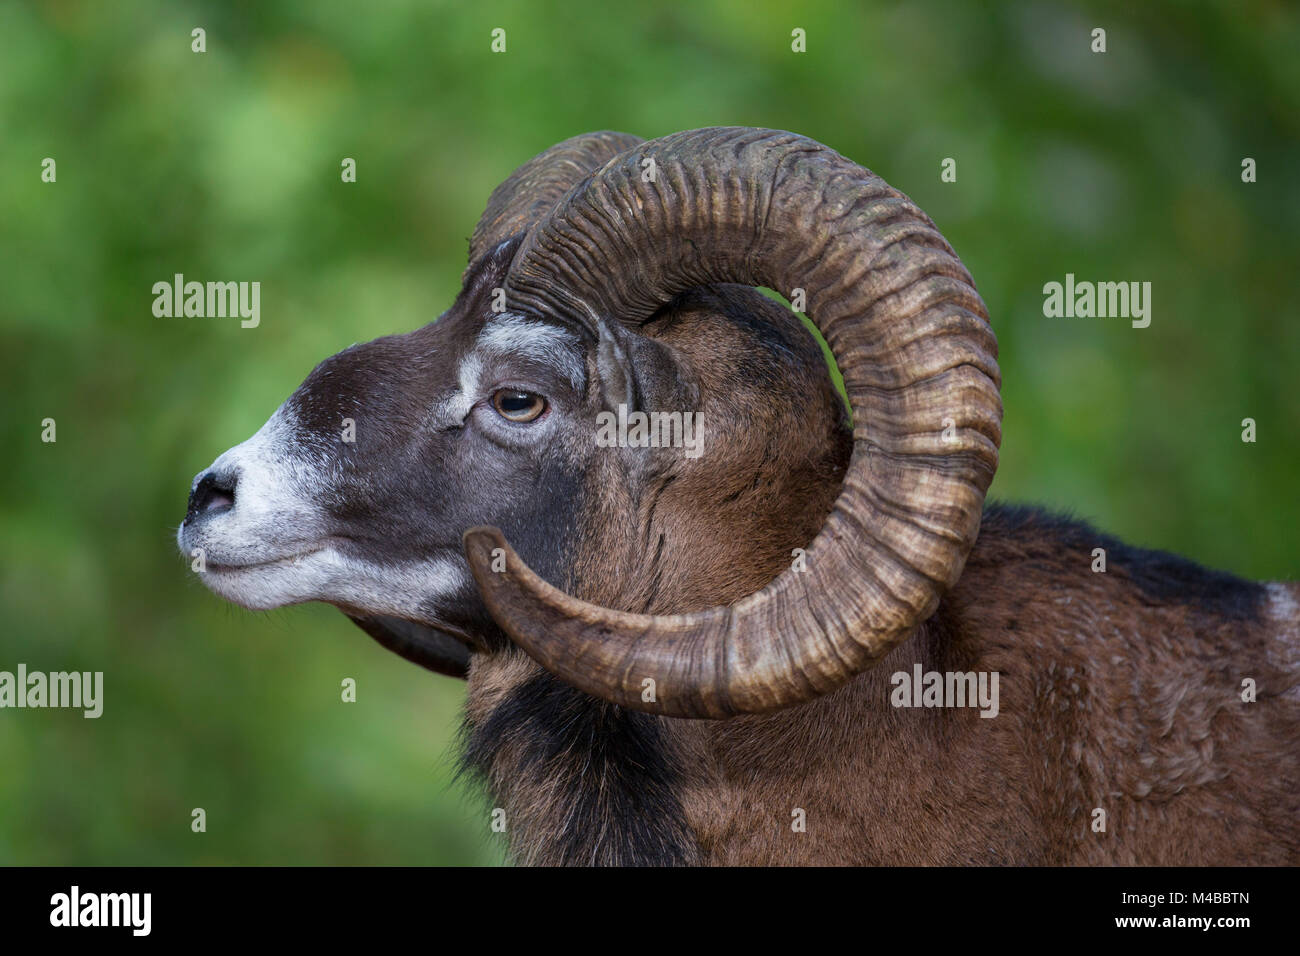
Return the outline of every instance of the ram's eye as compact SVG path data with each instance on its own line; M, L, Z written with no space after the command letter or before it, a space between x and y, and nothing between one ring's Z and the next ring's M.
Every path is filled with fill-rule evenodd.
M493 408L503 417L511 422L526 423L535 421L547 410L547 402L544 397L533 393L512 389L503 389L496 391L492 397Z

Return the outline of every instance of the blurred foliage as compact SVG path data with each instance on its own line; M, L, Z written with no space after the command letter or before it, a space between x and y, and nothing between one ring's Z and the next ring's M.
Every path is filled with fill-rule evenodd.
M1300 577L1296 467L1300 180L1295 176L1300 97L1300 20L1284 2L1128 4L784 4L735 0L639 5L505 3L51 1L0 4L0 367L5 468L0 469L0 669L105 670L105 714L97 722L70 711L0 711L0 863L486 863L502 859L481 794L450 779L462 684L428 674L382 650L334 610L319 605L254 616L219 602L194 581L172 542L192 474L250 434L320 359L352 343L428 322L453 300L470 231L492 187L536 151L578 132L611 127L649 137L714 124L786 127L827 143L907 192L934 217L977 279L1000 339L1006 415L996 497L1067 507L1135 543L1179 551L1210 565L1261 578ZM253 331L230 319L155 319L150 286L174 275L262 282L262 323ZM1153 324L1143 331L1120 319L1044 319L1042 286L1070 272L1080 279L1152 281ZM340 183L341 158L357 158L359 182ZM357 678L359 702L340 703L341 678ZM1088 51L1093 26L1108 29L1106 54ZM190 833L191 808L207 809L208 833ZM491 28L507 29L507 53L489 52ZM941 158L957 159L958 182L940 182ZM1258 443L1241 443L1242 418L1258 420ZM40 442L40 421L57 419L58 443ZM42 158L57 159L57 184L40 182ZM794 26L807 29L808 53L790 52ZM207 53L190 52L193 27L207 29ZM1259 182L1243 184L1240 162L1257 159Z

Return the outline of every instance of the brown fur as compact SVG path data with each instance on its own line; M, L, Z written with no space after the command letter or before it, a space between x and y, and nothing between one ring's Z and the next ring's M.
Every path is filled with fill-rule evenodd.
M1300 862L1300 701L1283 695L1298 679L1269 665L1270 631L1212 619L1190 620L1185 606L1148 606L1122 577L1072 569L1063 554L1057 567L1042 564L1035 553L1059 542L1004 538L994 526L982 534L963 577L934 618L875 668L835 694L787 712L680 729L694 741L695 771L684 804L708 860L718 863L988 864L1279 864ZM925 670L997 671L1001 674L1000 716L984 720L972 709L897 709L889 706L889 675L919 661ZM1255 704L1241 701L1241 677L1253 676L1264 690ZM807 833L791 832L791 810L799 806L807 811ZM1106 831L1093 831L1094 809L1106 811Z
M1248 589L1241 614L1215 614L1217 578L1206 601L1142 581L1148 553L1118 549L1106 574L1091 571L1091 548L1109 543L1079 524L1005 514L991 511L961 578L932 618L874 668L833 694L787 711L716 722L633 716L656 723L673 797L659 813L681 813L691 844L676 861L727 864L1255 864L1300 862L1300 711L1295 588L1253 610ZM577 595L615 608L666 613L729 603L766 585L815 534L834 500L850 446L843 411L814 344L787 311L744 300L792 344L789 355L757 348L747 324L726 318L726 300L696 297L646 330L676 350L685 372L698 378L712 445L696 463L676 459L639 488L608 463L589 476L589 514L576 564ZM617 773L595 780L581 750L524 768L518 747L509 742L493 755L489 782L512 816L515 856L526 863L647 862L628 849L601 853L601 839L627 823L617 801L602 802L598 825L579 835L565 829L579 785L618 788ZM1000 714L987 720L975 709L891 707L891 675L919 662L925 671L996 671L1000 676ZM514 648L475 660L469 678L469 724L480 727L499 702L545 676ZM1242 678L1257 681L1258 701L1242 702ZM805 832L793 828L795 810L804 810ZM1105 812L1105 831L1093 829L1098 808Z

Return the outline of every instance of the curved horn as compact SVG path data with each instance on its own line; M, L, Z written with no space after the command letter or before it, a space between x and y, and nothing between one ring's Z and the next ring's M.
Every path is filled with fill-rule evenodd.
M576 136L553 146L521 165L493 191L470 240L469 262L473 264L500 242L531 227L550 212L569 189L622 151L643 141L640 137L624 133L601 131Z
M854 448L841 491L822 529L806 552L806 573L788 568L766 587L731 606L672 616L637 615L596 607L559 592L527 569L494 529L472 529L465 534L466 552L488 609L513 639L546 668L576 687L621 706L675 716L716 718L787 707L833 690L872 665L934 611L941 594L957 580L978 532L984 495L996 469L1001 416L995 339L971 277L926 214L880 178L816 142L787 132L729 128L681 132L626 151L580 186L525 240L508 281L511 303L527 311L639 323L680 291L707 283L734 282L807 292L808 313L824 335L842 372L854 416ZM492 548L505 548L506 572L491 571ZM653 679L655 700L642 699L646 678ZM646 157L655 159L653 182L643 175Z

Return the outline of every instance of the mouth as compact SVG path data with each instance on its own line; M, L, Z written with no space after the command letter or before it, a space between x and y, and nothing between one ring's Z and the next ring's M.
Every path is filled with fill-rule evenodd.
M230 563L205 560L205 572L234 573L267 570L282 567L288 567L298 563L325 550L325 545L278 557L250 562L236 563Z
M215 594L249 610L265 610L316 600L330 601L330 597L343 585L338 559L325 542L305 549L271 557L257 556L244 559L242 555L208 553L202 566L194 567L195 575L207 589Z

